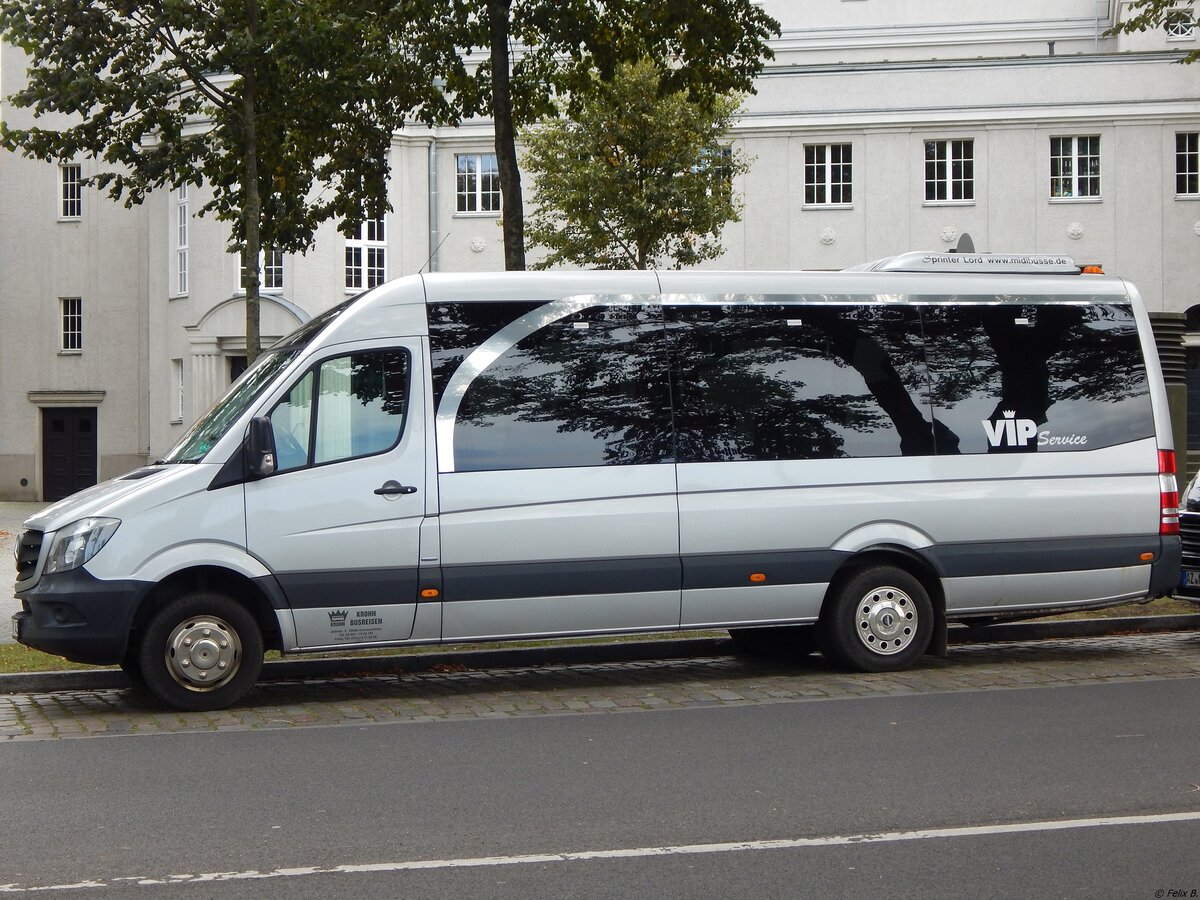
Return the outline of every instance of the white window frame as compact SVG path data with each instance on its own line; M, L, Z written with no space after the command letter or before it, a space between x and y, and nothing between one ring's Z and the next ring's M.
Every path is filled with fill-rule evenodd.
M851 208L853 197L853 145L849 142L804 144L804 193L803 206L813 208ZM835 180L835 176L840 173L841 177ZM835 155L841 157L835 161Z
M184 359L174 357L171 361L171 379L170 383L171 397L170 423L179 423L183 422L184 404Z
M1195 39L1195 17L1190 9L1176 9L1167 13L1163 21L1163 25L1168 41L1189 41Z
M502 203L497 158L495 153L455 153L456 200L456 215L500 216Z
M268 294L281 293L284 288L284 255L281 250L274 248L263 248L259 255L259 294ZM241 254L238 254L238 282L234 292L240 294L245 294L244 278L246 273Z
M925 205L974 205L975 170L974 138L937 138L923 140L923 176ZM930 147L934 149L934 159L929 159ZM934 167L933 178L929 177L931 162Z
M176 296L185 296L189 293L188 267L189 259L188 255L189 245L190 218L188 186L186 182L178 187L175 197L175 231L176 245L175 252Z
M82 353L83 347L83 323L82 298L77 296L60 298L60 352L66 354L73 354Z
M355 292L375 287L387 281L387 262L386 215L375 219L367 219L362 222L355 238L347 238L345 244L345 287L347 292Z
M1049 150L1049 195L1051 202L1096 202L1102 200L1102 174L1103 170L1101 136L1097 134L1084 135L1055 135L1050 137ZM1095 172L1088 171L1093 158L1095 162ZM1087 146L1081 146L1082 141L1088 141ZM1055 175L1056 163L1059 171Z
M1177 199L1200 199L1200 131L1176 132L1175 163L1175 195ZM1182 179L1184 190L1179 191ZM1181 150L1181 143L1185 144Z
M59 221L79 221L82 217L82 166L77 163L64 163L59 165Z

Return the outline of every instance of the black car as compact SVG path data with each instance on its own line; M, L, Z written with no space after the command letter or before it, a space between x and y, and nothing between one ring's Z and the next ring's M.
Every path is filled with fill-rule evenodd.
M1180 503L1180 526L1182 549L1182 557L1180 582L1174 596L1200 604L1200 474L1189 483Z

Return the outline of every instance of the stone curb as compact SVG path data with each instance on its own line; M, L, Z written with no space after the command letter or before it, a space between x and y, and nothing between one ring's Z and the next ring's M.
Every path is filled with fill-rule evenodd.
M363 657L320 658L276 661L265 663L260 681L280 681L321 678L412 674L433 671L479 670L554 665L571 665L689 658L733 654L733 644L727 637L589 644ZM1012 623L986 626L951 626L948 637L951 644L999 643L1200 630L1200 614ZM10 694L117 689L131 686L128 677L117 669L98 669L51 672L0 674L0 694Z

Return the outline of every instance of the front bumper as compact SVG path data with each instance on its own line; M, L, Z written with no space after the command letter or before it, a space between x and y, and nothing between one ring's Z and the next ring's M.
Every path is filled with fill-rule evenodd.
M1172 593L1175 597L1200 603L1200 583L1186 584L1187 572L1197 573L1192 576L1193 583L1200 579L1200 512L1181 510L1180 517L1180 525L1182 552L1181 557L1181 572Z
M12 618L13 637L21 644L77 662L96 664L117 664L124 658L134 614L152 584L135 581L101 581L82 568L68 572L41 577L35 586L16 595L24 608Z

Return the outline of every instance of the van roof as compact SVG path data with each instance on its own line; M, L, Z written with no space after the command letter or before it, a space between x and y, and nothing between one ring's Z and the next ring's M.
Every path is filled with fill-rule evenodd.
M956 297L961 299L992 300L1002 297L1039 298L1040 302L1098 297L1127 298L1131 290L1121 277L1081 274L1068 257L1004 256L984 254L985 263L966 262L971 255L949 262L936 259L924 264L918 257L940 257L948 254L908 254L843 271L599 270L540 272L438 273L400 279L378 289L429 303L529 301L549 300L569 296L658 296L667 303L676 302L680 295L805 297L810 301L818 297L873 296L881 300L917 297Z

